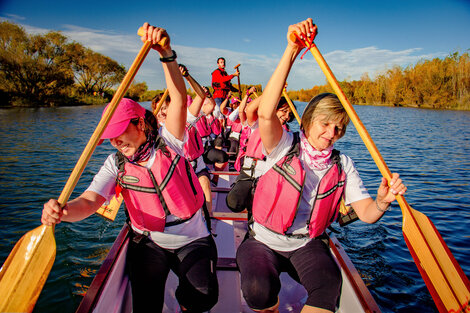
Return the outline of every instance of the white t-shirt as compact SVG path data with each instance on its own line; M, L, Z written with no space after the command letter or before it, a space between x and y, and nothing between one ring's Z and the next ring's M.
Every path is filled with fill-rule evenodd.
M164 232L151 232L150 237L156 244L164 248L171 249L177 249L197 239L205 237L209 235L201 209L190 219L180 224L164 228ZM87 190L95 192L104 197L108 202L115 195L116 179L118 173L118 169L115 163L115 154L109 155L104 164L96 175ZM184 156L183 151L184 142L188 139L185 137L182 141L175 138L164 126L160 128L160 135L165 141L168 146L179 155ZM150 158L146 165L147 168L151 168L156 156L155 150L153 150ZM178 218L174 215L167 216L167 223ZM139 233L143 233L133 225L133 229Z
M299 207L295 218L292 225L289 230L289 234L308 234L308 229L307 222L309 218L311 209L315 200L317 187L320 180L326 173L328 169L311 171L305 163L305 151L301 150L300 158L303 168L307 169L305 178L303 191ZM286 236L276 233L259 224L254 222L252 226L257 240L265 244L272 249L280 251L292 251L305 245L312 239L308 237L300 238ZM369 198L370 196L359 175L352 160L344 154L340 154L341 162L346 175L345 192L345 205L364 199ZM263 146L263 152L266 156L266 160L260 170L261 175L265 173L276 163L290 150L293 140L293 133L284 130L280 142L268 156Z
M239 116L239 107L236 108L236 109L231 112L228 116L228 120L229 119L233 122L235 122Z

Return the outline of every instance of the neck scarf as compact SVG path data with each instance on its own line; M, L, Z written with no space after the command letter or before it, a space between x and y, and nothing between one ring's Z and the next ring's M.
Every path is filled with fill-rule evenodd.
M128 158L131 163L136 163L148 161L150 157L152 150L152 149L155 145L156 137L154 133L153 132L149 132L146 142L141 145L138 149L134 155Z
M331 162L331 156L333 148L333 145L324 150L320 151L316 150L315 148L311 146L304 134L303 131L300 131L301 155L303 155L303 159L309 168L313 170L322 170L326 169L330 166Z

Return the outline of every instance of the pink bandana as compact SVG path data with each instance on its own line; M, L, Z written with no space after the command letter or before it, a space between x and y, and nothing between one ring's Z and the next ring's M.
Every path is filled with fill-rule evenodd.
M300 131L301 155L303 155L304 160L310 169L315 170L321 170L326 169L330 166L331 162L331 156L333 148L333 145L324 150L320 151L317 150L313 147L310 144L302 131Z

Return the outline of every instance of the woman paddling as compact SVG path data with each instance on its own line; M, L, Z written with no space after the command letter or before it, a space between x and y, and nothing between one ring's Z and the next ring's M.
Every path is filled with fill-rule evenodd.
M263 96L262 95L249 103L244 111L240 111L241 120L245 120L246 126L242 134L243 136L241 140L245 144L241 148L235 164L235 169L239 169L240 173L237 178L227 196L226 201L228 208L235 212L240 212L246 209L251 215L251 209L253 197L253 189L256 183L256 179L263 173L265 166L265 156L262 150L262 144L258 127L258 117L257 113L260 102ZM276 115L282 127L289 132L288 123L292 121L294 117L290 108L285 98L281 96L276 107ZM247 95L242 101L241 108L245 107Z
M190 164L184 157L183 149L186 120L186 87L176 61L176 54L171 48L168 34L164 29L151 26L146 23L142 26L146 33L141 37L142 41L150 40L153 44L152 48L158 51L162 64L171 101L167 112L166 123L158 134L155 116L133 100L125 99L121 100L101 139L110 139L111 144L119 151L109 156L89 187L82 195L66 204L62 211L56 199L49 200L44 206L41 222L46 225L58 224L62 221L75 222L83 219L94 213L105 201L109 201L116 193L122 193L126 204L131 230L131 238L127 254L127 262L132 290L133 312L162 311L164 299L164 288L170 269L178 276L180 282L175 294L183 311L200 312L209 310L218 300L218 284L215 271L217 258L216 246L204 220L202 209L204 198L202 189ZM157 44L165 36L169 42L163 47Z
M346 203L351 205L362 221L373 223L380 219L398 194L402 195L406 190L398 174L394 173L389 183L383 177L375 200L370 197L350 158L333 149L333 144L344 135L349 118L335 94L322 94L313 98L307 106L303 114L300 134L289 133L282 128L275 110L293 62L304 46L290 39L293 32L304 38L313 38L317 29L310 18L288 28L288 43L282 58L264 91L258 111L260 134L266 156L265 169L257 184L252 211L254 220L249 237L240 246L237 252L237 261L241 274L242 291L248 305L254 310L264 312L278 312L279 303L278 294L281 288L279 278L280 272L286 271L306 288L308 296L302 312L334 312L340 295L341 285L341 273L323 240L326 228L338 215L340 199L344 196Z

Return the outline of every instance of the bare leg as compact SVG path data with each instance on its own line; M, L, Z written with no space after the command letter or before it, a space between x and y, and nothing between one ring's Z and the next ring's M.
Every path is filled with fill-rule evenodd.
M301 313L331 313L332 311L324 309L323 309L316 307L308 306L310 305L306 305L302 308Z
M279 313L279 298L277 302L274 306L273 306L269 308L261 310L254 310L255 312L266 313Z

